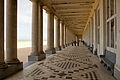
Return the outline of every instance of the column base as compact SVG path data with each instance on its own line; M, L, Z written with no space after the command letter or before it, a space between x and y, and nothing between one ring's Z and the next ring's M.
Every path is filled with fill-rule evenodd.
M68 47L68 44L66 44L66 47Z
M6 59L6 63L9 64L19 64L20 62L17 58L15 59Z
M0 63L0 69L3 69L8 67L8 65L4 63Z
M45 50L46 56L50 56L51 54L55 54L55 49L51 50Z
M62 49L59 47L54 49L56 50L54 51L60 51Z
M116 66L114 69L114 77L118 80L120 80L120 68L119 70Z
M46 56L45 53L40 54L39 56L31 55L28 56L28 61L39 61L45 59Z
M64 44L62 47L61 45L61 50L65 48Z
M2 80L7 77L23 69L23 63L22 62L17 64L11 64L7 66L9 67L2 69L0 69L0 80Z
M97 55L97 49L95 49L94 51L93 49L93 54L96 55Z

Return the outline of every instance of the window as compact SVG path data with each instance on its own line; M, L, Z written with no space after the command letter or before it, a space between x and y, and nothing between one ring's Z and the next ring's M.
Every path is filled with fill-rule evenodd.
M100 9L98 9L97 12L97 32L98 40L97 41L99 45L100 43Z
M113 16L115 11L114 3L116 3L114 1L116 0L110 0L110 4L111 16Z
M109 21L107 24L107 46L109 46Z
M111 47L114 48L114 32L115 34L114 29L114 19L112 19L111 22Z
M114 15L116 12L116 0L107 0L107 19Z
M109 17L109 8L110 10L109 5L109 0L107 0L107 20Z
M107 7L106 5L107 9L107 22L106 20L107 24L107 46L112 48L116 48L116 39L117 41L116 37L117 39L116 32L116 0L107 0Z
M98 44L100 44L100 29L98 29Z
M99 27L100 25L100 11L99 9L97 14L98 16L97 20L98 18L97 23Z

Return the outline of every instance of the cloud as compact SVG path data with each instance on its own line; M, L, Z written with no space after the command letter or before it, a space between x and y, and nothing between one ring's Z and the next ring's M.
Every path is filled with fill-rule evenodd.
M32 22L32 17L30 16L28 16L23 13L24 14L19 14L18 17L18 24L31 24Z
M17 31L18 35L17 33L18 37L17 35L19 41L20 40L31 40L32 34L32 2L31 2L28 0L18 0L18 13L17 11L18 15L17 19L18 18L17 20L19 21L17 21L18 27L18 33ZM45 10L43 10L44 15L43 16L43 39L46 40L47 38L47 14ZM6 35L6 16L3 17L5 17L5 37ZM5 11L5 15L6 15L6 9ZM6 0L5 0L5 4L6 2ZM6 3L5 6L6 8ZM6 40L6 37L5 38Z
M28 0L18 0L18 24L31 24L32 20L32 3Z

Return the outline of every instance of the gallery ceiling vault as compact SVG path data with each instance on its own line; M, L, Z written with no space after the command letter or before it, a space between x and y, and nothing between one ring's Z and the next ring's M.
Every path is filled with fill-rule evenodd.
M75 35L80 36L81 36L85 28L89 18L90 18L90 15L92 11L94 5L96 1L97 0L41 0L41 2L45 2L43 4L47 6L44 6L45 11L46 10L50 10L48 9L53 10L51 11L55 13L54 14L58 17L63 21L64 21L64 22L68 29L70 29Z

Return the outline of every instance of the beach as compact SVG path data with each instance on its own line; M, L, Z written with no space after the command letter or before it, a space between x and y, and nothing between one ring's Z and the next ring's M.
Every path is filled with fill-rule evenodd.
M18 41L17 44L17 56L20 61L24 63L26 63L28 61L28 57L32 51L32 47L31 49L32 45L32 42L30 41ZM43 51L47 50L46 49L47 41L43 41ZM5 51L5 57L6 59L6 43L4 43L5 45L4 47Z

